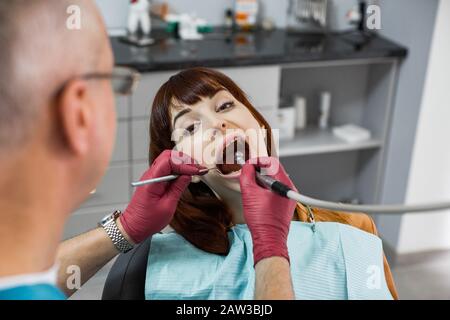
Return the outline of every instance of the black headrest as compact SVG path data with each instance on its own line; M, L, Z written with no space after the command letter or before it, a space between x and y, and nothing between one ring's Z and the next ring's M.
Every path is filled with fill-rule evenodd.
M145 300L145 282L148 256L151 242L151 238L149 238L130 251L124 254L120 254L113 265L109 273L105 283L102 296L102 300Z

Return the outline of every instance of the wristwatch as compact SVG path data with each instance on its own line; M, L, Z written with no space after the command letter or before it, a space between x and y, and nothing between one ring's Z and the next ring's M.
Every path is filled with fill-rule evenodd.
M129 251L133 248L133 245L128 242L120 231L117 226L116 221L120 216L123 212L117 210L112 213L104 217L99 223L99 227L103 227L106 232L116 247L120 252L125 253Z

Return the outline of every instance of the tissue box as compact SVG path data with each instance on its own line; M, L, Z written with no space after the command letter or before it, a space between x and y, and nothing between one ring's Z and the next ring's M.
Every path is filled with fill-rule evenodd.
M351 124L347 124L347 125L336 127L333 128L332 131L335 136L349 143L356 143L366 141L370 139L371 137L371 132L368 130L359 126Z

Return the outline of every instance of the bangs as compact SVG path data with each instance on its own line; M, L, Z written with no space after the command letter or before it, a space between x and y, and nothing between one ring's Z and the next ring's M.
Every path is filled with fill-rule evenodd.
M180 108L182 103L190 106L196 104L204 98L212 98L217 93L222 90L227 90L225 86L215 79L207 74L199 72L194 73L192 72L180 72L180 73L171 77L167 83L166 98L170 99L172 107Z

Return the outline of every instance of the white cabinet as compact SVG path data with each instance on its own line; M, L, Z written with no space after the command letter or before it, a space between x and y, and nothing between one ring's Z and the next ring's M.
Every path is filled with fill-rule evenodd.
M281 66L274 66L241 67L239 68L222 68L218 70L224 73L236 82L244 91L248 95L249 99L255 107L264 109L271 108L276 108L278 105ZM153 100L159 88L165 82L173 75L179 71L170 71L168 72L156 72L143 74L140 82L132 98L132 104L131 113L133 118L149 117Z
M115 96L115 101L117 118L120 119L126 119L130 117L129 113L130 109L130 97L126 96Z
M100 183L86 201L82 204L81 208L114 204L127 203L130 198L130 174L131 170L129 165L114 165L108 169Z
M261 66L251 67L229 68L217 69L231 78L247 95L253 106L259 109L278 109L280 92L280 83L281 67L276 65L274 66Z
M111 161L112 163L119 162L124 162L130 160L129 149L129 133L128 135L129 127L129 121L125 120L120 120L117 122L116 137L115 144L113 152Z
M149 156L149 146L150 142L149 127L149 118L142 118L140 119L133 119L131 123L132 129L131 135L132 141L132 153L131 155L133 160L148 160Z
M149 119L152 104L155 96L157 92L164 82L166 82L172 75L176 73L175 71L170 71L168 72L158 72L142 74L141 79L132 97L131 108L131 112L132 118L140 118L144 117Z

